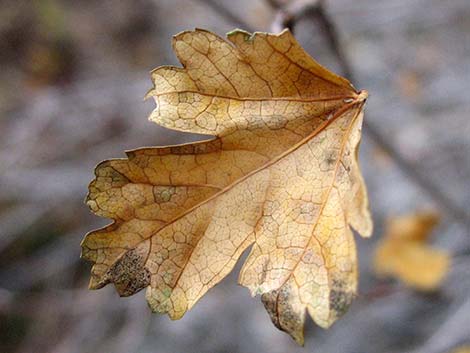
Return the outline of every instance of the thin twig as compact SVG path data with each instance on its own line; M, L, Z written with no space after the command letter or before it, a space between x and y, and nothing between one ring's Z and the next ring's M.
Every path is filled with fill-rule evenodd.
M470 215L463 209L452 199L445 194L433 181L422 172L417 169L415 165L404 158L396 149L393 144L383 133L366 121L365 120L363 128L364 134L368 136L371 140L379 146L394 160L396 164L410 179L430 196L453 220L469 229L470 229ZM341 47L338 33L335 25L325 9L323 1L314 2L315 6L310 6L304 7L303 13L291 17L290 28L294 29L296 23L301 17L309 15L315 18L328 40L330 48L341 66L344 75L352 82L356 82L352 66L346 56ZM209 6L220 15L229 21L249 31L253 31L252 26L221 4L213 0L198 0ZM278 6L276 1L268 0L271 6ZM278 7L278 12L283 10Z
M354 83L356 80L354 76L353 69L348 59L347 61L347 56L344 52L340 42L339 35L335 25L333 21L326 10L325 11L324 1L318 1L315 7L309 8L306 15L312 17L319 26L323 33L326 38L331 50L337 59L339 63L342 70L343 75L347 78Z
M295 19L295 17L287 11L279 10L276 14L273 22L271 27L271 31L277 33L277 32L281 32L284 28L288 28L292 33L294 31Z
M229 22L246 30L250 30L251 32L251 26L245 21L239 17L222 4L220 4L220 1L214 0L198 0L202 3L208 6L214 10L214 12L215 12L225 18Z
M363 132L383 149L410 178L425 191L456 221L470 228L470 215L445 194L439 187L400 154L394 147L392 142L378 129L367 122L364 122ZM327 37L331 50L337 58L344 74L351 82L356 83L354 72L350 63L340 44L339 36L333 21L325 9L323 1L320 1L314 14L317 16L318 22Z

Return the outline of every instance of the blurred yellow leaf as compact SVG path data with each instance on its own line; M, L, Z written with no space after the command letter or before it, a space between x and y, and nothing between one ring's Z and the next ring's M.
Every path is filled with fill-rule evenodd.
M453 352L450 353L470 353L470 345L465 345L463 346L462 346L451 351Z
M392 276L397 278L402 281L407 285L420 290L434 290L439 286L448 270L450 260L448 255L445 251L429 247L426 243L432 230L438 222L439 217L436 213L430 212L423 212L389 219L385 233L375 252L374 267L377 274L383 276Z
M350 225L364 236L369 236L372 228L366 192L357 160L366 91L356 92L348 81L330 72L309 57L287 30L278 35L237 30L228 34L228 42L210 32L200 29L181 33L174 37L173 47L183 67L162 66L152 72L154 87L148 94L158 104L149 119L169 129L212 135L210 140L176 146L145 148L127 152L127 158L105 161L96 167L96 177L90 185L87 204L97 215L112 218L115 223L88 234L82 244L82 256L94 263L90 287L96 289L113 282L120 295L127 296L147 287L146 297L153 311L167 313L173 319L181 318L206 292L229 273L244 250L253 245L241 272L239 282L250 289L253 295L260 294L274 324L302 344L306 310L320 326L328 327L345 311L355 296L357 284L357 266L355 245Z

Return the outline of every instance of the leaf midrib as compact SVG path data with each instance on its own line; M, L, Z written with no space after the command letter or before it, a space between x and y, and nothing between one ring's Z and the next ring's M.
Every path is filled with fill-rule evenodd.
M276 163L302 146L328 127L333 122L354 106L362 102L356 100L346 104L337 110L330 119L323 122L318 128L287 150L276 157L270 160L258 168L250 172L244 176L230 184L218 192L201 202L186 210L163 226L151 236L136 244L136 246L142 242L151 238L164 229L195 210L223 194L229 191L234 187L252 176ZM149 250L146 258L143 264L146 264L152 251L152 242L150 242ZM202 235L197 241L193 248L196 247L202 237ZM182 271L184 271L184 265Z
M290 279L300 263L307 250L310 243L314 239L320 244L321 255L326 267L326 258L323 252L323 247L321 243L315 238L314 233L319 223L319 221L330 196L331 191L335 184L338 170L341 163L343 154L347 139L351 131L351 129L360 113L362 109L362 105L357 108L357 112L354 117L353 117L342 142L340 151L336 162L331 184L328 189L324 198L321 203L321 207L316 221L312 229L310 238L305 247L302 253L299 257L290 273L277 289L280 289ZM329 284L330 282L330 275L329 271L326 272ZM297 286L300 287L295 280Z
M169 91L161 93L153 93L149 96L154 97L161 97L166 95L181 94L191 93L195 94L209 97L214 98L218 98L230 100L243 101L284 101L291 102L289 101L307 103L324 102L338 100L342 100L355 99L357 96L357 94L353 95L348 95L330 96L321 98L281 97L271 97L267 96L257 97L240 97L228 95L222 95L218 93L208 93L202 92L198 90L176 90L174 91Z

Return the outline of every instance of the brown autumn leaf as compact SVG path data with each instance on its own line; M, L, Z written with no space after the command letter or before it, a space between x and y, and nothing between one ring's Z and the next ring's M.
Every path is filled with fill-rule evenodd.
M356 249L350 225L364 236L369 236L372 228L365 188L357 161L366 91L357 92L347 80L331 73L308 56L288 30L277 35L236 30L228 34L228 42L208 31L197 29L174 36L173 47L183 67L162 66L152 72L154 87L146 96L155 98L157 106L149 119L169 129L212 135L210 140L174 146L145 148L127 152L127 158L104 161L96 167L96 178L90 183L87 204L97 215L114 219L113 224L88 234L82 244L82 257L93 262L90 288L96 289L113 282L120 295L127 296L147 287L146 297L153 311L167 313L173 319L181 318L207 290L222 280L231 270L244 250L253 246L240 274L239 282L250 289L252 295L262 294L262 300L275 325L288 333L299 343L303 344L303 328L306 309L319 326L328 327L346 310L356 293L357 283Z
M448 253L442 250L432 248L426 244L433 228L438 224L439 216L433 212L419 212L416 213L390 219L386 226L385 234L375 252L374 263L374 269L379 276L391 276L397 278L409 286L424 291L431 291L437 289L448 271L450 259Z

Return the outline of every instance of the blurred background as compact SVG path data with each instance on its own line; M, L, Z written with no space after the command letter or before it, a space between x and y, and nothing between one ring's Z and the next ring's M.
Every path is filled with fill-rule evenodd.
M328 0L320 8L312 0L294 1L239 0L81 0L1 0L0 11L0 352L144 352L166 353L267 352L370 353L383 352L444 353L470 342L470 4L469 0ZM235 284L240 265L178 322L149 312L142 292L132 298L119 298L111 286L94 292L87 289L90 265L80 258L80 241L86 232L109 222L92 215L83 202L95 164L104 159L124 156L122 151L138 147L191 141L198 137L167 131L146 120L154 103L141 100L151 85L148 71L162 64L178 64L171 50L171 36L185 29L203 27L222 35L237 27L252 31L278 30L285 25L292 26L295 35L308 52L327 67L353 80L357 88L370 91L361 152L361 159L375 225L374 236L369 240L357 238L361 270L359 295L347 314L327 331L309 322L306 326L306 345L304 349L272 325L259 299L250 297L248 290ZM393 280L384 280L374 275L372 261L374 250L383 233L387 218L426 209L432 209L440 213L441 221L432 234L431 244L452 254L452 265L438 291L422 293Z

